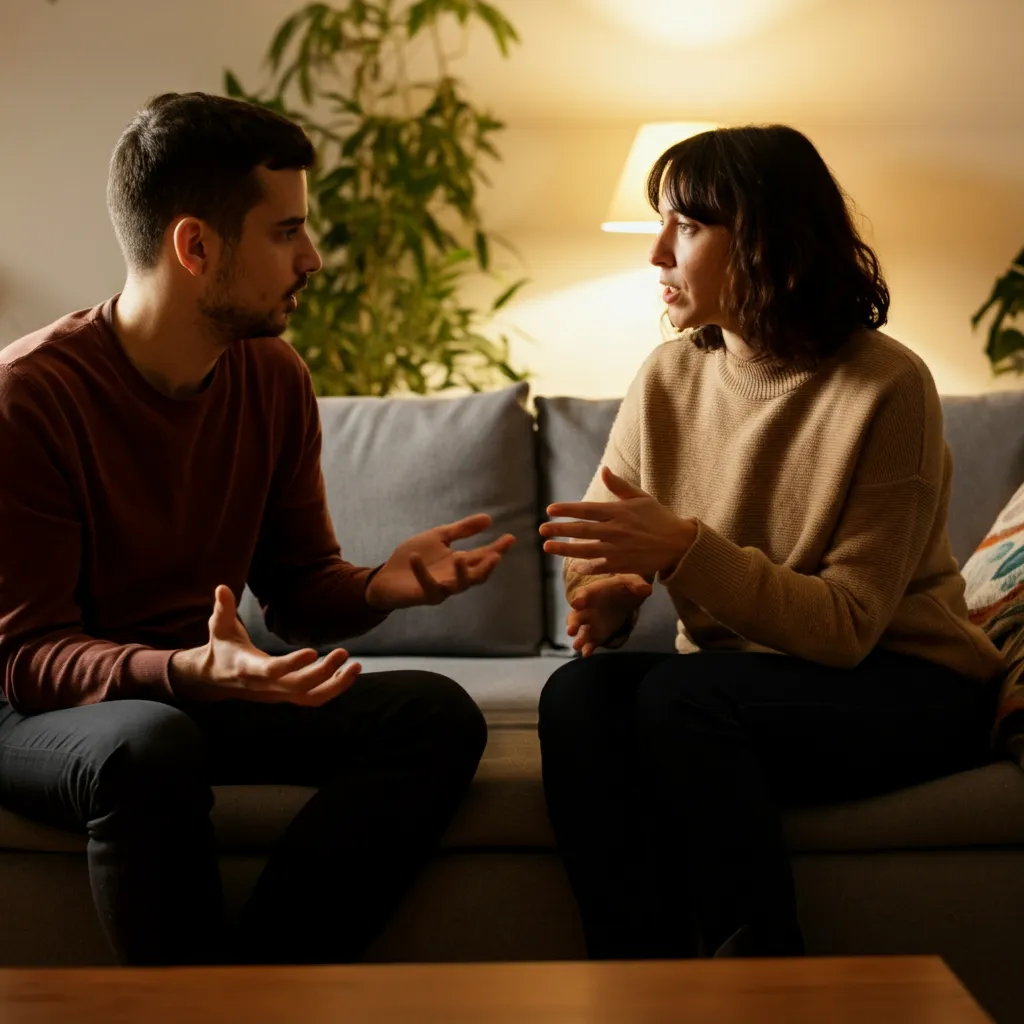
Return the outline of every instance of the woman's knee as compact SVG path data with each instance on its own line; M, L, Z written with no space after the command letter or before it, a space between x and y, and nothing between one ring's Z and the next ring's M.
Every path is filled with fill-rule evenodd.
M581 719L592 716L605 701L607 689L607 656L600 655L595 657L573 659L563 664L549 677L542 690L538 707L539 722L542 734L565 731L572 733L580 728Z

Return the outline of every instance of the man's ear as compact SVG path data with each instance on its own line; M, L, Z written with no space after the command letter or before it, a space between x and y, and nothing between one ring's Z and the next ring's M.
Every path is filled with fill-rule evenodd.
M211 246L210 231L207 225L196 217L183 217L172 227L172 243L175 256L180 265L194 276L199 277L211 267Z

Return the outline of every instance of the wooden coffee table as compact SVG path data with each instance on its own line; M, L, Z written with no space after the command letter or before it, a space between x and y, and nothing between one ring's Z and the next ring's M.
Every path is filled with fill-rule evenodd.
M691 961L630 963L438 964L309 967L174 969L12 969L0 971L0 1021L4 1024L171 1024L208 1024L231 1021L249 1024L398 1024L527 1024L667 1024L679 1021L834 1024L853 1022L916 1024L975 1024L989 1020L949 969L936 957Z

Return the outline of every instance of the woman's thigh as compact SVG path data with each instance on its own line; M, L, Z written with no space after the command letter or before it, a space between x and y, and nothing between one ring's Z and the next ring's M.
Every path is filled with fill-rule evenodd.
M712 652L676 656L650 670L637 693L639 728L665 736L695 730L719 736L723 744L738 743L755 752L775 798L792 802L852 798L894 789L976 766L986 759L988 725L991 718L991 690L923 659L876 650L854 669L837 669L775 654Z

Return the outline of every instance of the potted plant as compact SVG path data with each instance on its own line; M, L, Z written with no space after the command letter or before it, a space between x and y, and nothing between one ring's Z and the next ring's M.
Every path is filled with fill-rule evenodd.
M317 147L317 166L309 172L309 222L325 264L311 279L286 335L308 364L318 395L386 395L392 393L427 393L454 387L477 390L527 376L509 364L507 335L496 341L482 334L480 327L526 283L503 281L491 266L494 238L483 226L478 208L478 186L486 181L484 162L500 158L493 140L504 124L472 104L449 68L459 53L444 41L482 24L505 57L518 38L514 28L494 6L478 0L350 0L342 4L310 3L286 19L276 31L266 54L272 80L262 91L249 93L230 70L225 73L226 93L281 113L302 125ZM488 274L495 283L495 298L480 310L459 297L469 274ZM414 78L411 57L422 63L425 49L433 71Z
M986 353L996 374L1011 372L1024 373L1024 333L1012 326L1007 326L1016 316L1024 312L1024 249L1017 256L1006 273L997 280L988 299L972 318L972 324L975 328L992 307L997 308L989 328Z

